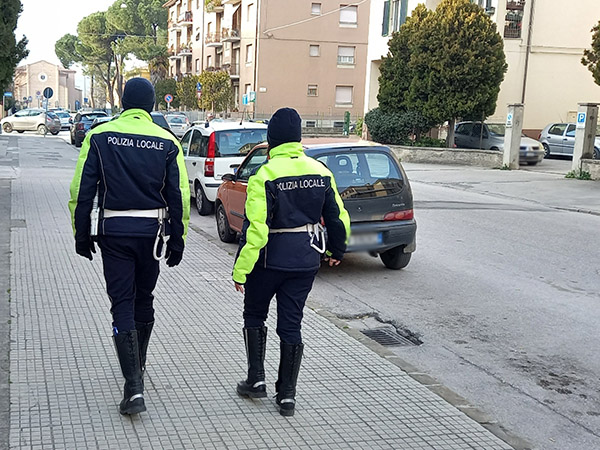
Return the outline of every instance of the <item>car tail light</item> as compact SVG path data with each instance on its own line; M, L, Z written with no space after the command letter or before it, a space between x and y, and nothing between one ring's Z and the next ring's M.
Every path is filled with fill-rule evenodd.
M213 131L209 138L207 156L204 167L204 176L209 177L214 177L214 162L216 147L215 133Z
M407 210L390 212L384 215L384 221L390 221L407 220L411 220L414 218L414 214L412 209Z
M541 140L541 133L539 133L538 136L537 140Z
M76 130L84 130L84 124L80 122L81 123L77 123L76 128Z

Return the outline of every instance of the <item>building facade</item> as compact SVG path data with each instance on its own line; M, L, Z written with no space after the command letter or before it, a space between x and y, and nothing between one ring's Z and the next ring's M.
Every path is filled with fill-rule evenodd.
M505 122L508 104L523 103L525 107L524 129L534 136L548 123L574 120L574 115L579 102L600 102L600 87L595 84L590 72L580 63L584 49L591 47L592 28L600 18L600 2L596 0L581 0L569 3L568 8L562 0L473 0L487 11L503 38L508 69L501 87L495 112L487 121ZM387 43L393 31L397 31L421 0L386 0L382 2L371 1L371 25L369 31L369 42L365 88L366 95L364 113L379 105L377 100L379 69L382 56L387 54ZM430 9L435 9L441 0L426 0L425 4Z
M17 67L15 71L14 82L14 96L15 100L20 102L22 106L37 107L42 107L42 93L47 86L53 89L53 95L48 104L49 108L59 107L74 111L78 106L82 104L82 91L75 87L75 76L76 72L42 60L37 62Z
M370 13L370 1L342 3L336 0L272 2L265 0L171 0L163 5L169 9L169 31L170 75L176 78L189 74L198 74L205 70L226 70L230 76L235 99L235 108L256 118L267 118L281 106L291 106L297 109L309 126L339 124L347 110L355 118L363 115L364 108L366 67Z

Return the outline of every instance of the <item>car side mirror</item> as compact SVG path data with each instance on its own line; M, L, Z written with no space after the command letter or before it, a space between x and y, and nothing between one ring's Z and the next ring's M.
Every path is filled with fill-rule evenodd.
M222 178L223 181L235 181L235 175L231 173L227 173L223 175Z

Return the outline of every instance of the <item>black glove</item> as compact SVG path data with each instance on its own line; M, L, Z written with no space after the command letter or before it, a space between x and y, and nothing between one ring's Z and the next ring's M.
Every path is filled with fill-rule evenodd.
M176 266L181 262L183 254L183 250L175 250L169 247L168 243L167 248L165 258L166 256L166 262L169 267L172 267Z
M93 258L92 253L96 253L95 245L92 239L88 237L87 239L76 240L76 244L75 246L77 254L86 258L91 261Z

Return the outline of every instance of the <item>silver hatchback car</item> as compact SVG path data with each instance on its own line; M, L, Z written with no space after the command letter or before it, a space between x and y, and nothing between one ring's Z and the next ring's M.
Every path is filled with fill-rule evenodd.
M554 123L546 126L540 134L539 139L543 146L545 153L545 157L552 155L565 155L572 156L574 151L576 127L576 123ZM600 160L600 125L597 128L594 146L594 159Z
M504 145L505 125L501 123L462 122L457 124L455 131L455 145L459 148L466 148L504 151ZM523 135L521 139L520 149L519 164L537 165L544 157L544 151L540 142Z

